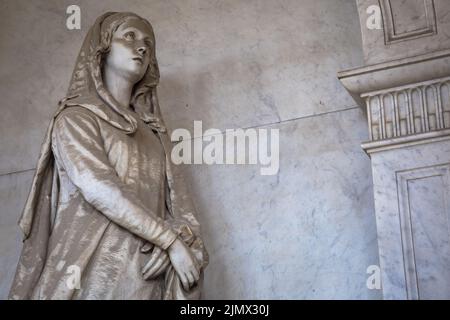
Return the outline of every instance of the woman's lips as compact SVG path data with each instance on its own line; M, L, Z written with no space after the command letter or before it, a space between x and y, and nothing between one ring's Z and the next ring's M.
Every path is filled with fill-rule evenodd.
M143 61L143 58L141 57L136 57L132 58L132 60L140 62L142 65Z

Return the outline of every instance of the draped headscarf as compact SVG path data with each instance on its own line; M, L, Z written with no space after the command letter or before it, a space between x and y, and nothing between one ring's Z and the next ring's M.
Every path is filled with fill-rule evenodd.
M99 17L89 31L79 52L67 94L58 104L58 108L52 118L42 145L30 192L19 222L24 238L24 244L16 275L26 285L22 287L22 291L32 288L37 282L46 258L48 240L51 232L52 218L57 210L58 192L58 178L51 146L51 136L55 119L63 109L74 106L84 107L119 130L132 134L137 130L137 116L157 132L166 153L166 175L169 187L169 201L168 208L171 215L170 220L173 229L190 248L202 267L206 267L209 258L200 236L200 227L195 215L195 208L190 198L181 172L171 164L170 155L172 145L162 118L159 106L156 88L160 77L155 51L155 40L151 24L146 20L133 13L123 12L108 12ZM150 64L144 76L134 87L130 103L133 111L127 106L123 106L106 90L102 77L102 67L110 48L111 40L115 31L129 19L141 19L149 28L153 44L150 54ZM174 270L171 266L166 274L164 299L195 299L200 297L200 290L199 286L187 292L183 288Z

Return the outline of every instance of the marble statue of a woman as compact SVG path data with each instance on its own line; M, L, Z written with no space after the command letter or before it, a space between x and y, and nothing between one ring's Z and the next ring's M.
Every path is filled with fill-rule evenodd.
M209 261L201 238L199 225L182 176L170 160L171 143L160 114L156 89L159 79L159 72L155 54L155 40L152 28L148 21L132 13L106 13L97 19L87 35L79 54L68 92L52 119L40 154L30 193L19 223L24 235L23 249L10 293L10 299L198 299L204 269Z

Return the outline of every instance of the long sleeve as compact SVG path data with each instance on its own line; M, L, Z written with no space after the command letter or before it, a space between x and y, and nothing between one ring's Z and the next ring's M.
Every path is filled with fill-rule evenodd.
M168 248L178 236L171 229L169 224L145 207L128 185L121 181L108 159L104 146L99 126L94 117L86 112L74 109L65 111L56 119L52 137L53 141L52 146L55 157L61 164L73 184L79 189L85 200L112 221L136 235L164 249Z

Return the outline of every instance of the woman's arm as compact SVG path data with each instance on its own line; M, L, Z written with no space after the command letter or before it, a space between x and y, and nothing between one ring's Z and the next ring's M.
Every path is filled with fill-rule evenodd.
M166 250L175 240L177 236L166 222L157 216L142 204L131 188L121 181L116 172L109 162L104 146L99 127L93 116L86 111L75 108L63 111L55 121L52 146L55 157L59 160L73 184L78 188L86 201L114 222L140 237Z

